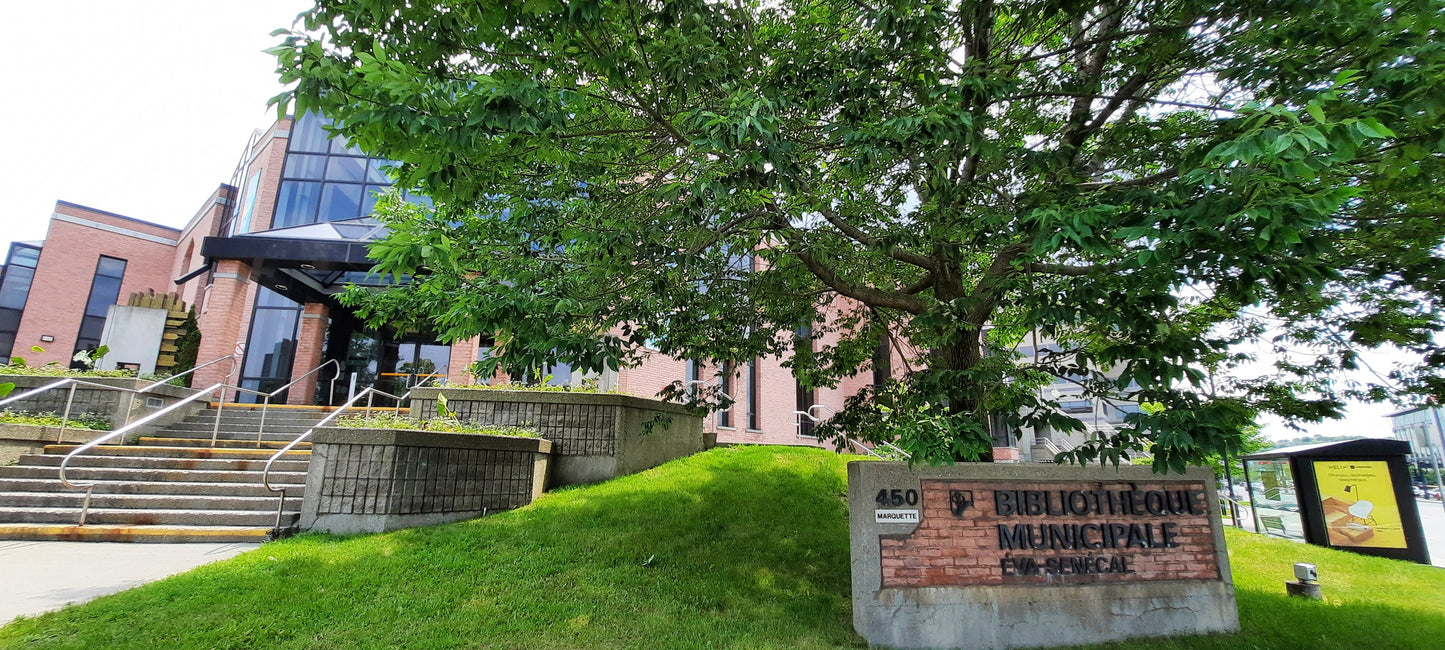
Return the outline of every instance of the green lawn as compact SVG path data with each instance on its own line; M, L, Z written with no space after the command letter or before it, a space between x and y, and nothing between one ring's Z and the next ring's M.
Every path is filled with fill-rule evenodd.
M847 458L821 451L765 447L716 449L645 473L599 485L553 492L528 508L471 522L364 537L302 536L150 585L0 628L0 648L447 648L766 648L863 647L851 630L844 466ZM1242 533L1229 535L1244 631L1241 635L1120 644L1111 647L1163 648L1440 647L1445 635L1445 570L1367 558ZM1287 599L1282 585L1296 560L1318 563L1328 599L1322 603Z

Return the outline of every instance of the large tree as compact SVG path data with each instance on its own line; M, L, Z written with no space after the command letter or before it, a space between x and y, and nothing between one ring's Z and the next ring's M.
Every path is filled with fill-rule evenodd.
M1442 161L1445 157L1445 20L1440 1L1233 1L599 0L499 2L320 1L274 49L291 90L277 98L282 110L321 110L354 144L397 160L399 182L435 197L435 211L392 201L378 210L392 234L372 248L380 271L410 278L397 290L348 296L368 317L428 327L448 339L496 335L503 356L487 362L526 368L555 357L592 369L632 361L644 340L669 354L719 363L781 353L806 383L822 386L868 367L884 337L914 354L904 380L865 391L831 429L895 441L928 462L988 458L992 433L1028 424L1083 429L1034 389L1055 376L1080 381L1091 396L1153 403L1124 427L1072 452L1073 460L1114 460L1150 444L1161 470L1239 450L1242 433L1261 410L1309 420L1337 414L1344 398L1439 389L1442 264ZM1361 348L1401 346L1424 360L1372 385L1340 382ZM1241 342L1262 339L1309 352L1248 381L1227 379ZM1012 347L1038 334L1056 343L1043 353L1018 360ZM802 329L840 334L838 344L820 345Z

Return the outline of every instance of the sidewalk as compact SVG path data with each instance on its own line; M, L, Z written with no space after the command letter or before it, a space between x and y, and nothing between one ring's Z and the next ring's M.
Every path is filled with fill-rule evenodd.
M225 543L165 544L68 542L0 541L0 626L20 616L31 616L120 591L258 548L259 544Z

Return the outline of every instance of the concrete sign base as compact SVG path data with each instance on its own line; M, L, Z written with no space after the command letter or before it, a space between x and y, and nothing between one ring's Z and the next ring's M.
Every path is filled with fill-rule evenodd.
M1101 468L1096 467L977 464L911 469L904 463L857 461L849 464L850 519L855 630L873 645L904 648L1025 648L1097 643L1128 638L1238 631L1238 619L1212 474L1202 467L1184 475L1155 475L1146 467Z

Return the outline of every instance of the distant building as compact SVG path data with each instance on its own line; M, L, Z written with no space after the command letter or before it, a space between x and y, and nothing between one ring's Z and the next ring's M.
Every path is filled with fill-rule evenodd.
M1445 434L1442 434L1442 421L1445 421L1445 409L1439 406L1421 406L1389 414L1392 432L1395 439L1410 443L1411 449L1409 460L1420 466L1433 468L1445 460Z

